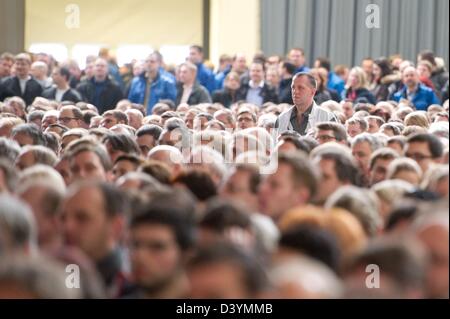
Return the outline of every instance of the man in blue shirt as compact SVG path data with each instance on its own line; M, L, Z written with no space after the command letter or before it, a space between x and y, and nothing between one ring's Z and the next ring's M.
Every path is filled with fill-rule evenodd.
M300 48L293 48L289 51L288 58L289 62L295 65L296 67L296 73L301 72L308 72L310 69L305 65L305 61L304 50Z
M433 90L420 84L419 76L416 69L412 65L404 69L402 73L402 80L404 87L393 95L393 99L398 102L403 99L405 99L409 101L415 106L417 110L422 110L426 111L429 106L433 104L440 104L440 102Z
M175 82L170 78L163 74L160 70L161 66L159 57L157 53L152 53L146 60L145 67L145 71L140 75L134 78L132 81L128 97L131 102L136 103L143 104L146 108L148 115L151 114L153 106L161 100L167 99L175 101L177 93Z
M197 66L197 81L203 86L211 93L216 89L216 82L215 77L213 72L203 64L203 47L196 45L192 45L190 48L188 60Z

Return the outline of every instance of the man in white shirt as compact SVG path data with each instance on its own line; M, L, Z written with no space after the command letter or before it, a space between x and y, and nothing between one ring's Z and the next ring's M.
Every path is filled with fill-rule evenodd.
M28 54L24 53L19 53L15 58L14 62L15 72L15 76L12 76L4 80L3 85L6 92L5 96L18 96L22 98L25 102L27 106L32 104L36 97L41 96L42 92L42 87L34 78L30 76L31 58Z
M69 84L70 78L70 72L67 68L63 67L55 67L52 73L52 77L54 84L54 86L45 90L42 95L44 97L48 99L54 100L58 102L66 101L70 101L76 103L82 101L82 98L79 92L74 89L71 89Z
M180 65L179 70L179 81L180 81L177 85L177 92L176 105L181 105L179 104L186 103L192 105L203 103L211 103L211 98L207 89L203 86L196 82L197 71L197 67L193 64L189 62L185 62Z

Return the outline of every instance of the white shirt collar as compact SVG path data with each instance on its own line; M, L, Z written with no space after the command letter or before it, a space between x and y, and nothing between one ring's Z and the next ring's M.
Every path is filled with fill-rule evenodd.
M254 89L259 88L263 88L264 84L264 81L260 81L259 85L255 85L254 81L252 80L250 80L249 83L250 88Z

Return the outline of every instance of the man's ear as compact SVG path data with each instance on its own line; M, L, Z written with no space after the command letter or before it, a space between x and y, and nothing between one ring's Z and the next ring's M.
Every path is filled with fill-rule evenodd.
M297 197L300 205L301 204L307 204L312 199L310 191L305 187L304 186L300 186L297 190Z
M118 240L122 239L125 231L125 218L123 215L119 215L112 218L112 233L114 237L114 239Z
M114 182L114 175L112 171L113 170L110 170L105 172L107 182Z

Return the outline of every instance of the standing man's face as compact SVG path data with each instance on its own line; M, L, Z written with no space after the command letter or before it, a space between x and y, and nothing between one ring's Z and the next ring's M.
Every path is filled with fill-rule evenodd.
M52 73L52 79L55 84L58 85L64 84L65 80L65 79L62 75L61 77L60 70L57 68L55 68Z
M11 72L11 69L13 65L13 61L11 60L4 59L0 60L0 77L5 77L10 76Z
M30 62L24 59L19 59L17 60L16 60L14 65L15 67L15 71L17 76L23 78L29 75L30 67Z
M246 58L244 55L238 55L233 63L233 70L241 74L247 69L247 65Z
M409 87L411 87L416 86L419 81L417 72L415 68L413 67L409 67L405 68L402 74L402 80L405 85Z
M372 76L373 68L373 61L371 60L363 60L361 67L362 67L364 71L367 75L367 76L371 77Z
M316 90L315 88L312 88L307 77L305 76L298 76L294 81L291 86L292 92L292 98L295 105L304 108L308 107L312 103Z
M158 60L155 55L150 55L146 60L146 70L149 72L157 72L159 69L160 65L158 61Z
M190 62L194 64L198 64L202 62L203 58L202 54L196 49L194 48L190 48L189 54L189 58L188 58Z
M189 68L184 65L180 67L179 74L180 82L182 82L184 84L190 84L192 83L195 76L194 72L192 72Z
M302 66L305 62L305 59L303 53L299 50L291 50L288 57L289 61L297 67L297 68Z
M105 60L102 60L100 59L96 61L94 67L94 74L97 80L102 80L106 79L108 72L108 66Z
M264 78L264 72L262 64L257 63L253 63L250 68L250 76L251 80L256 83L260 83Z

